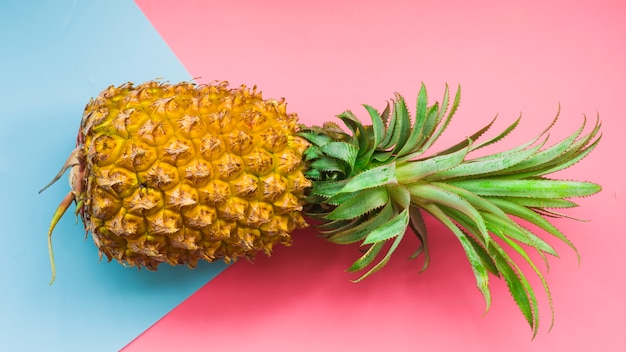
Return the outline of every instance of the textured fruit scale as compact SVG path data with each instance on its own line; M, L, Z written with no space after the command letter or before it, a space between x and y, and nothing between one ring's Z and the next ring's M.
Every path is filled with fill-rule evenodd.
M478 142L494 121L456 144L431 154L429 150L450 122L460 102L460 88L451 99L447 85L441 102L429 103L424 85L419 91L413 115L409 111L404 98L398 93L382 111L364 104L372 124L365 125L349 110L337 116L347 128L331 122L311 127L300 125L295 114L287 113L285 100L264 99L256 87L231 89L225 81L200 86L190 82L171 84L152 81L139 85L127 84L109 87L86 105L75 148L49 187L69 169L71 189L54 214L47 237L54 280L56 273L51 241L53 228L74 201L85 227L102 254L125 265L156 270L160 263L193 267L200 261L251 259L261 250L269 256L275 244L290 245L293 230L307 226L306 217L314 220L322 238L337 244L361 243L363 253L347 271L362 273L357 282L383 268L407 232L415 234L421 243L412 257L424 256L423 271L430 263L424 212L443 223L459 241L466 254L488 309L491 301L489 282L491 276L503 279L535 336L540 321L535 291L511 254L526 264L541 281L554 315L548 283L528 252L535 251L547 262L546 254L557 256L555 249L536 232L515 221L522 218L544 235L564 242L576 251L574 245L547 219L565 216L553 209L577 206L570 198L589 196L601 190L599 184L550 178L546 176L573 165L590 153L600 140L598 119L590 132L583 134L585 124L561 141L547 147L547 133L556 120L534 138L515 148L474 158L472 152L505 138L520 122L520 118L490 140Z

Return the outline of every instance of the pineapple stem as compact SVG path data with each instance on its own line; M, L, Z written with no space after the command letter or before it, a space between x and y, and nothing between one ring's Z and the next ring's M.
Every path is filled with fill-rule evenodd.
M79 165L80 161L81 150L78 147L73 150L61 169L50 182L41 189L38 193L40 194L48 188L53 184L57 182L68 169L74 166Z
M49 284L52 285L55 280L56 276L56 268L54 259L54 255L52 245L52 233L55 227L64 214L75 199L74 193L69 191L63 200L59 205L54 214L51 222L49 227L48 236L48 247L49 255L51 266L52 273L51 280Z

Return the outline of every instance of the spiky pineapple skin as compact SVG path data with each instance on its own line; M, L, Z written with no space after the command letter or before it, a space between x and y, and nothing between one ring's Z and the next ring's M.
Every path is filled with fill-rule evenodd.
M251 258L260 251L270 254L275 244L291 244L291 231L307 226L301 214L305 191L311 183L304 175L302 156L309 144L297 134L297 119L295 114L287 114L285 101L264 100L256 88L229 89L227 82L216 82L205 86L184 82L172 85L152 81L136 86L131 83L108 88L86 105L77 141L80 164L74 167L71 178L84 225L103 255L127 265L156 269L160 263L196 265L199 260L213 261L217 259L228 261L243 257Z

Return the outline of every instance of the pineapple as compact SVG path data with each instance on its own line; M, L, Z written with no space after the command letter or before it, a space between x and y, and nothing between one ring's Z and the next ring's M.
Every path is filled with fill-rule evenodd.
M477 157L469 157L475 151L503 139L520 123L519 119L491 139L478 143L478 139L492 126L493 121L455 145L435 153L426 154L450 122L460 103L460 87L451 102L448 86L441 101L429 104L424 84L419 91L413 119L403 97L399 94L381 111L364 104L372 125L364 125L350 110L338 115L347 131L332 122L310 127L299 125L295 114L287 114L284 100L263 99L256 87L231 89L225 81L202 86L187 82L168 84L152 81L136 86L131 83L109 88L87 104L78 134L77 146L48 188L69 169L71 190L55 212L47 236L54 281L55 271L51 240L53 228L74 201L85 227L102 254L125 265L156 270L160 263L194 266L200 261L252 259L259 250L269 255L276 244L290 245L292 231L308 226L302 214L314 220L323 239L339 244L361 243L364 252L347 271L361 273L358 282L384 267L410 228L421 244L411 258L424 257L423 271L430 263L424 212L442 222L457 237L466 254L488 310L491 302L489 274L505 280L515 301L535 336L539 322L538 305L534 290L516 260L525 262L541 281L555 316L546 279L527 251L534 250L547 262L547 255L557 255L553 245L514 220L521 219L576 250L573 244L546 218L565 216L552 209L576 207L570 198L588 196L600 191L599 184L551 179L547 175L573 165L592 151L599 141L599 119L589 133L583 134L585 124L563 140L547 148L547 133L556 120L529 142L503 152Z

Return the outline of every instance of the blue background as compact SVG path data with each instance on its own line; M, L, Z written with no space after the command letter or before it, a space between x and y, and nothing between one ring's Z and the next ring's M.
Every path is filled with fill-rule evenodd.
M70 210L57 226L53 236L57 269L57 281L49 287L50 273L46 235L51 216L69 189L66 176L42 194L37 193L58 171L73 148L83 109L89 99L111 84L117 85L130 80L137 83L156 78L166 78L171 81L190 80L190 76L133 1L45 1L1 0L0 7L0 192L2 199L0 206L0 351L108 351L119 350L209 280L226 267L223 263L201 264L197 270L163 265L158 272L128 268L98 260L98 252L90 237L85 240L83 227Z

